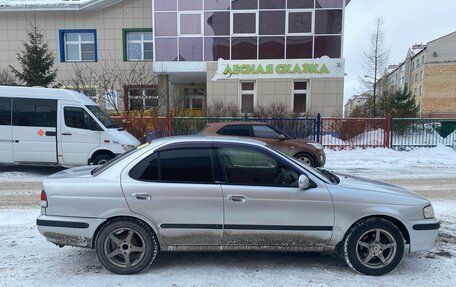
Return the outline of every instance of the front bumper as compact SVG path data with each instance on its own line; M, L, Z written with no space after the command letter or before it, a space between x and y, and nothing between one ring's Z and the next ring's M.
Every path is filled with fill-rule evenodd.
M424 251L432 249L434 247L435 241L438 235L440 226L440 222L436 219L426 219L424 220L419 220L410 222L410 226L409 230L410 236L410 252Z
M93 238L96 230L106 219L90 218L84 218L68 217L54 216L40 215L37 219L37 226L38 230L48 241L60 246L72 246L89 248L93 247Z

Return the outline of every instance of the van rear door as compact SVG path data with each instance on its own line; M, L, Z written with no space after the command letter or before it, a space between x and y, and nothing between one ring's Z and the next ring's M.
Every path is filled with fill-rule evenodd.
M98 124L86 110L82 107L62 102L59 109L62 113L60 128L60 142L63 159L63 162L68 165L87 165L90 154L100 146L102 128Z
M12 99L7 97L0 97L0 162L5 163L9 163L13 162L12 141L11 113Z
M13 150L13 157L15 162L40 163L57 163L57 100L28 98L13 98L12 130Z

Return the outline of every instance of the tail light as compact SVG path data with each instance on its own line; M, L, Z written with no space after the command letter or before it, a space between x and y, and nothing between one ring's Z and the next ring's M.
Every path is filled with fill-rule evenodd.
M48 206L47 196L44 190L43 191L42 189L40 198L41 200L41 204L40 204L42 208L47 208Z

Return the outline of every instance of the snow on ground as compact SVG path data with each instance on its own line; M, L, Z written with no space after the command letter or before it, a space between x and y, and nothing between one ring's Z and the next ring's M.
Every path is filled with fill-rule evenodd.
M389 149L380 148L370 149L361 149L346 151L341 151L325 150L327 158L325 168L338 172L344 172L364 176L374 176L380 179L385 178L401 178L420 177L425 176L426 178L445 177L452 175L456 176L456 151L443 145L440 145L434 148L423 148L410 151L397 151Z
M104 269L98 261L94 251L69 247L59 248L48 242L37 232L35 220L39 214L38 201L41 178L59 170L51 167L0 166L0 269L0 286L149 286L179 287L202 286L377 286L454 286L456 277L456 151L442 146L429 149L419 149L408 152L401 152L385 149L376 149L345 151L327 151L327 169L386 180L419 192L432 200L437 217L442 221L442 227L434 249L429 252L407 254L397 270L390 274L380 277L369 277L356 274L341 259L309 253L271 253L249 252L204 253L161 253L151 267L141 274L130 276L113 275ZM17 204L13 201L24 201L24 204Z
M445 236L439 239L434 249L430 252L407 254L397 270L390 274L380 277L369 277L356 274L348 267L342 259L310 253L271 253L249 252L201 253L160 253L153 265L142 274L130 276L122 276L111 274L100 265L93 250L68 247L60 248L46 241L36 230L35 219L39 213L39 209L14 209L0 210L1 223L0 246L0 286L98 286L161 286L166 287L209 286L369 286L453 286L456 281L456 242L456 202L435 202L436 215L445 219L442 229Z

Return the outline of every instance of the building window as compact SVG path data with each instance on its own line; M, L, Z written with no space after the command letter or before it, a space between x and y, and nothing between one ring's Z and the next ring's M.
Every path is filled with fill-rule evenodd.
M96 30L59 30L60 38L60 44L61 62L97 62L97 51Z
M422 93L422 89L423 91L422 86L420 86L419 89L419 94L421 97Z
M203 30L202 13L194 12L180 12L179 15L179 36L202 36L203 32Z
M142 110L159 107L159 98L157 88L156 86L124 86L124 94L127 95L126 100L126 105L128 108L128 110Z
M294 82L293 104L293 112L296 113L304 113L306 112L307 94L307 87L308 83L306 82Z
M149 28L145 29L123 29L123 54L124 61L149 61L153 60L153 40L152 29Z
M313 25L314 21L313 16L313 10L292 10L287 12L287 28L286 32L289 34L298 35L309 35L313 34Z
M255 93L255 82L241 82L241 112L244 113L253 113L254 109Z
M424 72L423 69L420 73L420 77L422 81L424 78Z
M237 11L231 13L231 35L237 35L246 36L250 35L254 36L258 34L258 27L257 23L258 15L258 11Z

